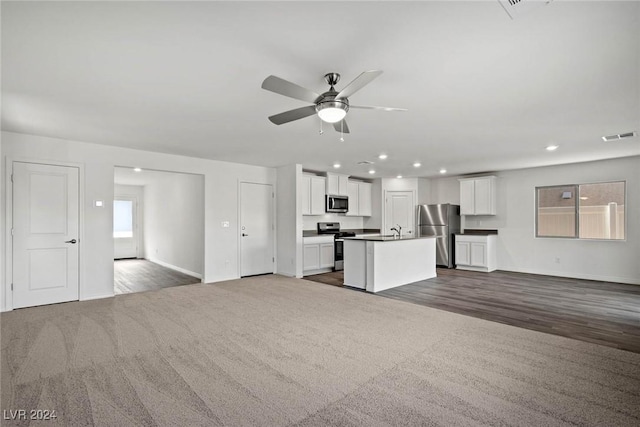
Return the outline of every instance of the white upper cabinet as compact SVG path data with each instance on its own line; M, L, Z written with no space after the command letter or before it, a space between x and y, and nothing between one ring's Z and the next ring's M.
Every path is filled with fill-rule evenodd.
M460 213L463 215L496 215L496 176L481 177L460 179Z
M337 174L333 173L327 172L326 189L326 194L331 195L337 195L348 196L348 175Z
M358 203L360 216L372 216L372 184L363 182L359 183Z
M302 215L321 215L325 214L325 193L326 179L323 177L311 175L303 175L301 187L302 187L301 195L302 199Z
M349 210L346 216L371 216L372 212L372 185L369 183L349 180L348 183Z
M349 180L348 183L348 191L349 209L346 215L349 216L359 216L359 182Z

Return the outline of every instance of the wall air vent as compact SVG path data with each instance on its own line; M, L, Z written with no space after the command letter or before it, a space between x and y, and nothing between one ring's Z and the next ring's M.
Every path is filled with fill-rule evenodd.
M602 137L603 140L607 142L612 141L620 140L621 139L634 137L637 135L635 131L631 132L630 132L613 135L605 136Z
M499 2L511 18L514 19L519 16L532 10L550 3L550 2L554 0L498 0Z

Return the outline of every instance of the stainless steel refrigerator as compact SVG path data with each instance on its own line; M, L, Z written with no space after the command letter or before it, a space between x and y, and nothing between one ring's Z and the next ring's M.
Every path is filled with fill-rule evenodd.
M418 206L418 230L419 236L436 236L436 265L452 268L455 266L455 233L460 232L460 206L449 204L438 204L434 205L422 205Z

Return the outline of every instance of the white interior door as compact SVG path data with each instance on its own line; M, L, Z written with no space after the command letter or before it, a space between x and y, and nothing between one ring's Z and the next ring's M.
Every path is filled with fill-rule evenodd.
M79 299L79 168L73 167L13 162L13 307L17 308L70 301Z
M247 276L274 272L274 232L273 209L273 190L271 185L248 183L241 183L240 195L241 201L240 235L241 257L241 276Z
M385 226L384 235L395 233L390 229L398 225L402 226L402 235L413 235L415 226L415 214L414 195L412 191L387 191L385 197Z
M115 197L113 207L114 213L113 217L114 221L113 227L114 247L114 259L136 258L138 250L137 198L132 195L121 195Z

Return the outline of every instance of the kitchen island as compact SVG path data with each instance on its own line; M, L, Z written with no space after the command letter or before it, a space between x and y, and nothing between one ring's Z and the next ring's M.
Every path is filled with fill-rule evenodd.
M436 277L436 242L435 237L416 237L372 236L344 237L344 285L352 287L362 289L373 293L422 280Z

